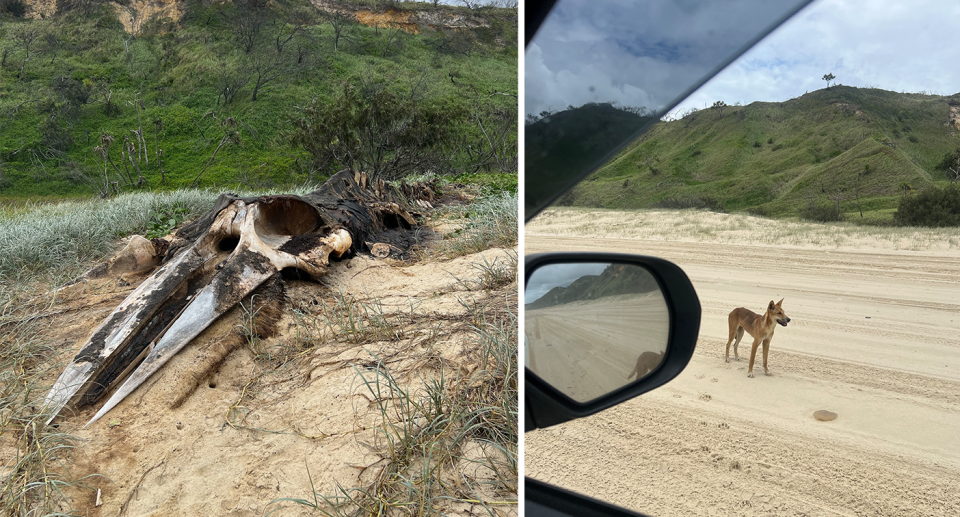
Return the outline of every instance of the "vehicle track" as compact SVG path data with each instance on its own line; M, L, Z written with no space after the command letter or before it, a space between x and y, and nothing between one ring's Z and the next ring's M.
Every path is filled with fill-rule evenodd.
M677 262L691 277L704 310L695 358L678 378L662 388L594 416L525 435L525 474L653 515L771 515L780 516L859 515L923 516L960 515L960 324L960 252L828 251L823 249L537 235L535 227L526 235L526 252L559 251L614 251L655 255ZM748 335L740 345L741 362L724 362L728 312L739 305L759 312L769 299L780 300L793 321L785 328L777 328L768 359L773 376L764 376L757 357L757 378L746 378L751 340ZM835 422L819 422L811 414L821 408L839 413Z

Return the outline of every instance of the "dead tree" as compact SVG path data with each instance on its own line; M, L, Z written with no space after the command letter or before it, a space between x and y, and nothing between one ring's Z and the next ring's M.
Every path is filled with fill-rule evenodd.
M339 51L340 40L349 40L351 35L350 31L357 22L353 15L335 11L327 14L327 20L330 24L333 31L334 52Z
M159 132L163 130L164 127L160 118L154 118L153 122L155 127L155 143L156 161L161 174L162 183L165 183L165 172L163 169L161 158L162 156L162 149L159 148Z
M228 144L241 145L240 133L235 129L237 122L233 117L228 117L221 122L221 127L224 134L221 140L211 156L208 160L204 167L191 183L191 188L196 188L201 177L213 162L221 149Z
M960 166L956 167L957 168L952 167L948 167L947 172L948 170L948 178L951 184L956 184L960 178Z
M250 74L243 70L238 70L228 66L225 61L221 61L216 87L219 94L217 98L218 106L222 97L224 101L224 105L230 104L235 97L250 80Z
M291 52L285 53L281 50L274 53L269 51L253 57L247 75L252 79L253 87L251 101L256 101L259 93L266 85L282 77L295 74L301 67L303 61L299 54L295 59Z
M945 167L945 173L948 179L952 184L956 184L960 178L960 155L955 154L954 167L949 166Z
M12 39L16 45L20 47L23 53L20 69L16 77L22 80L25 70L27 64L38 52L37 46L45 30L45 26L35 22L30 24L20 26L12 32Z
M142 103L139 99L139 92L135 92L135 97L133 103L137 115L138 123L138 130L131 130L137 138L137 142L139 146L137 158L138 163L142 158L149 166L148 151L145 139L141 115L140 111L142 107Z
M281 270L293 269L316 280L330 271L330 258L381 250L403 257L416 243L423 229L419 227L402 194L380 180L370 185L367 175L345 170L333 176L317 190L304 196L284 195L244 198L229 194L220 195L213 209L179 231L171 240L144 241L128 262L140 263L151 258L163 264L133 292L96 328L51 389L44 404L51 421L68 402L81 406L95 403L115 385L123 383L91 420L91 424L115 406L224 313L248 297L262 284L279 283L280 287L263 296L282 296ZM100 269L110 270L109 263Z

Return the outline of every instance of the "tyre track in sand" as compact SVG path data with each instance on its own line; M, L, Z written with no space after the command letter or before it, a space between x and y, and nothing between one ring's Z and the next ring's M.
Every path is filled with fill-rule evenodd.
M693 281L704 309L697 351L687 369L669 385L597 415L525 435L525 468L528 475L653 515L888 515L921 516L960 515L960 301L960 253L837 251L722 244L544 236L527 233L525 251L615 251L660 256L681 265ZM770 299L782 299L792 322L785 328L777 328L768 359L773 376L763 376L758 356L755 379L745 377L752 339L746 336L740 347L742 362L723 361L728 311L741 305L758 312ZM821 408L840 414L834 422L817 422L811 414Z

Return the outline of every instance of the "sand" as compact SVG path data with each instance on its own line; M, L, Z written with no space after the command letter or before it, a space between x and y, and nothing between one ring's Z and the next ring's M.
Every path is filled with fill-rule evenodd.
M610 392L626 384L639 356L644 352L662 352L666 346L669 330L664 323L670 315L661 292L639 295L623 295L606 297L597 300L583 301L526 311L525 343L526 365L540 377L575 400L585 402Z
M493 318L516 312L516 281L493 290L479 289L486 265L510 263L516 249L494 249L452 259L429 257L412 264L361 256L334 265L320 283L287 280L287 299L277 336L236 350L179 408L171 404L209 346L241 330L243 313L237 308L221 318L122 403L92 426L83 428L100 404L77 411L67 411L56 421L61 431L78 437L73 454L63 465L82 486L68 489L64 508L86 516L250 515L317 515L319 511L277 499L299 498L314 502L313 488L321 495L336 495L338 485L346 489L367 486L387 465L381 415L359 372L377 364L376 355L395 373L398 383L417 398L424 383L439 376L441 363L448 381L470 375L478 368L479 341L470 324L477 321L478 310ZM443 467L445 487L460 497L440 499L436 509L453 515L486 514L482 506L455 500L485 499L500 515L517 515L516 495L493 478L497 475L510 482L509 471L495 473L487 467L492 448L473 440L457 453L461 460ZM66 363L94 329L137 285L109 280L89 283L82 291L63 292L46 322L62 353L60 363ZM303 344L310 325L322 325L321 306L333 306L345 300L363 301L371 314L381 314L396 334L352 341L346 334L315 347ZM102 506L96 506L97 489L102 495ZM510 464L506 458L492 458L499 464Z
M525 434L525 474L651 515L763 515L806 516L831 515L960 515L960 253L957 230L892 230L810 225L707 212L610 212L554 211L526 226L525 252L566 251L612 251L653 255L674 261L690 275L704 308L697 351L684 372L668 385L591 417ZM728 312L739 305L759 312L770 300L781 300L791 323L777 329L770 348L770 376L746 377L749 337L740 347L742 362L724 362ZM813 414L820 409L838 414L834 421L818 421ZM605 231L582 234L584 219Z

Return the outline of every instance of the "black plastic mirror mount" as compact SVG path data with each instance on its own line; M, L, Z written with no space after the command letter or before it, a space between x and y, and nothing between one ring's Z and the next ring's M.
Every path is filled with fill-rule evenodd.
M589 263L606 262L636 265L648 270L658 283L669 310L670 318L669 338L666 353L659 367L647 376L598 398L585 403L577 402L541 379L529 369L525 369L525 415L524 432L547 427L571 420L588 416L618 404L663 385L681 373L691 359L695 348L700 325L701 307L692 283L680 267L666 260L654 257L626 254L606 253L569 252L565 253L549 253L528 255L525 259L525 287L534 271L546 265L562 263Z
M646 515L622 508L600 500L588 497L542 482L529 477L525 477L524 485L525 491L524 512L527 517L563 516L580 517L647 517Z

